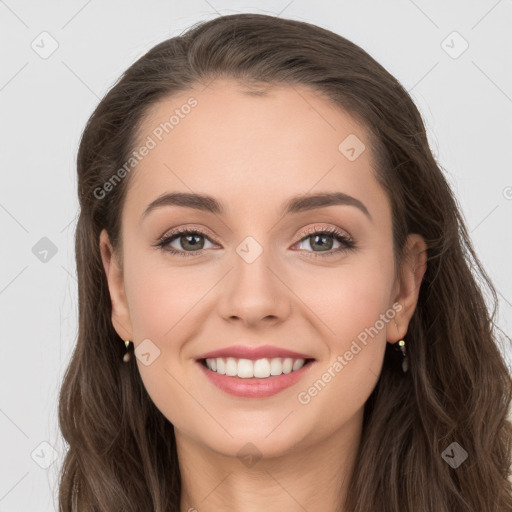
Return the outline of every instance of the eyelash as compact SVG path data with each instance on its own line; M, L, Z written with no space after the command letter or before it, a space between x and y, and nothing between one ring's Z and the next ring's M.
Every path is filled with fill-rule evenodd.
M319 258L335 256L347 251L356 247L355 243L352 239L345 236L342 232L335 228L319 228L315 227L307 231L303 237L297 243L299 243L313 235L318 234L323 234L333 237L344 246L337 249L324 252L305 251L314 254L307 257ZM204 232L195 228L186 228L172 232L161 237L155 245L164 251L175 255L185 257L201 255L206 249L195 251L184 251L173 249L165 248L165 246L184 234L189 234L202 236L208 238Z

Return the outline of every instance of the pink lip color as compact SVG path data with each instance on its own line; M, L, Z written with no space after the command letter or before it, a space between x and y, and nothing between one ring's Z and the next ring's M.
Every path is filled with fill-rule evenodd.
M306 364L299 370L277 376L271 376L265 379L255 378L242 378L222 375L210 370L200 362L197 363L206 376L212 383L225 392L235 396L249 398L262 398L272 396L293 385L299 381L306 373L312 365L312 362Z
M238 359L248 359L255 360L263 358L275 358L280 357L298 359L313 359L312 356L268 345L257 347L238 345L236 345L202 354L195 359L201 359L223 357L232 357Z

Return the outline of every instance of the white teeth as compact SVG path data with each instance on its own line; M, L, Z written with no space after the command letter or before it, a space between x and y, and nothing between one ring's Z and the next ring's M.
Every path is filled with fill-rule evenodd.
M261 378L266 378L270 376L270 363L268 359L259 359L254 362L254 377Z
M253 361L248 359L238 359L231 357L225 358L206 358L206 364L209 369L217 373L230 376L236 376L240 378L267 378L271 376L276 376L289 373L301 369L305 363L305 359L279 358L271 358L273 359L264 358Z
M213 370L212 361L215 361L216 366L216 370L215 371L220 374L224 374L226 373L224 360L222 358L218 358L216 359L206 359L207 363L207 365L210 360L210 364L209 368Z
M283 366L279 359L275 358L273 358L270 362L269 368L270 374L274 376L283 373Z
M225 374L229 376L235 376L237 373L237 361L233 358L227 358L225 369Z
M293 364L293 360L290 358L286 358L283 363L283 373L287 374L291 372L292 370Z
M254 366L251 360L245 359L240 359L238 362L237 371L237 375L242 378L252 378L254 375Z
M303 367L304 363L305 365L305 360L301 359L294 361L292 369L294 371L298 370Z

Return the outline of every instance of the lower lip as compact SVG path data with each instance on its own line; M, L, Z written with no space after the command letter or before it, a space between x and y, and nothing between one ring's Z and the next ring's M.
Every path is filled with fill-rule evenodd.
M212 383L225 392L235 396L249 398L262 398L272 396L295 384L308 372L314 361L310 361L299 370L277 376L271 376L267 378L242 378L223 375L208 369L199 360L197 363L205 375Z

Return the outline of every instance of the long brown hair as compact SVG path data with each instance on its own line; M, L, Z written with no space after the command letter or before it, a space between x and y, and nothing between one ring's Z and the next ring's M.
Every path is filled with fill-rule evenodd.
M357 118L370 131L379 182L387 192L392 208L395 264L399 263L407 234L419 233L427 242L427 268L406 337L410 370L405 374L398 372L388 349L380 378L365 406L362 438L344 512L446 512L473 511L502 512L512 510L511 484L508 480L512 447L512 424L506 419L512 397L512 381L497 344L499 334L494 324L498 295L474 252L458 203L431 152L420 113L402 85L361 48L337 34L311 24L259 14L235 14L196 24L186 33L158 44L133 64L106 95L89 118L81 139L77 161L80 210L75 239L79 300L78 340L62 384L59 405L60 428L69 448L60 474L59 511L180 511L180 476L173 426L154 405L142 383L133 355L129 364L122 363L125 347L112 325L110 296L99 250L99 233L105 227L115 250L120 250L120 214L131 174L114 186L105 200L96 193L131 156L142 117L155 102L220 77L233 78L256 89L274 84L308 86ZM456 442L469 456L456 469L446 462L445 450L454 449ZM484 285L489 293L490 306L485 302Z

